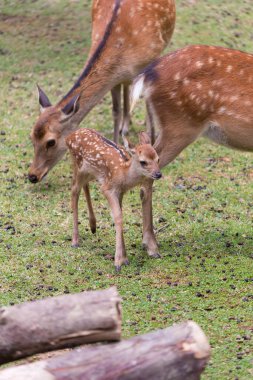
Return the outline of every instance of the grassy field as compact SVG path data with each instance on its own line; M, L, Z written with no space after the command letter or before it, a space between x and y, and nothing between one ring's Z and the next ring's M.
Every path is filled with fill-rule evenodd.
M105 288L116 284L123 299L123 336L127 337L170 325L175 322L192 319L199 323L209 337L212 348L212 358L202 379L235 379L246 380L253 376L252 364L253 356L253 245L252 224L253 210L252 191L253 167L252 155L229 150L201 140L186 149L164 172L164 177L154 188L154 220L162 256L160 260L149 259L141 247L141 213L138 188L125 197L125 237L131 266L123 268L120 275L115 274L112 259L114 254L115 234L106 203L94 184L92 190L98 221L98 230L95 237L89 232L84 201L80 201L82 239L80 249L71 249L72 216L70 210L71 165L67 156L48 176L46 182L33 186L27 181L27 173L33 152L28 136L38 113L36 82L42 86L54 102L67 92L80 72L88 52L90 33L90 0L0 0L0 232L0 305L8 305L65 293ZM237 48L250 52L253 45L253 15L252 0L182 0L177 2L177 25L170 50L192 43L206 43ZM109 95L88 116L81 125L101 130L108 137L113 136ZM144 112L141 103L136 110L131 136L134 140L137 130L143 129Z

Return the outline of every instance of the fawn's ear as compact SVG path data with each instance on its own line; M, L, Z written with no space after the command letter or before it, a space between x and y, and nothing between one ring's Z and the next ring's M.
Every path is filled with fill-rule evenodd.
M122 138L124 147L128 153L132 156L134 153L135 155L135 152L134 145L130 143L126 137L124 137L126 136L122 134Z
M139 136L139 143L142 144L151 144L151 140L149 136L146 132L142 131L143 132L140 132L138 136Z

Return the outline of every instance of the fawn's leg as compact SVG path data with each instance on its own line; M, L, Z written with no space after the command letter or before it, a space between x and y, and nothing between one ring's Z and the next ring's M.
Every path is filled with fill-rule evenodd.
M80 193L82 186L81 182L78 179L78 175L76 175L73 180L72 189L71 201L72 205L73 219L73 228L72 243L72 247L78 247L79 245L79 241L78 222L78 204Z
M89 184L87 184L83 186L83 188L85 195L87 203L88 209L89 219L89 223L91 231L93 234L96 233L96 218L94 212L90 195L89 186Z
M129 263L127 259L124 240L123 233L123 220L122 211L121 207L122 197L117 195L114 193L108 190L104 190L103 192L108 201L110 207L114 222L116 231L116 240L115 263L115 267L117 271L120 271L121 267L123 264L128 265L128 262Z
M117 143L119 142L119 132L122 118L121 103L121 84L120 84L116 86L111 90L111 91L113 107L113 111L114 129L114 142Z

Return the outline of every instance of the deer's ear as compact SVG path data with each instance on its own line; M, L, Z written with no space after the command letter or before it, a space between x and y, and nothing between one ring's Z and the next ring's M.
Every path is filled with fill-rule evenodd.
M143 132L140 132L138 136L139 136L139 143L142 144L151 144L151 140L149 136L146 132L142 131Z
M62 111L62 116L61 121L63 122L69 119L70 118L78 111L79 107L80 94L76 95L64 106L61 111Z
M42 89L37 85L38 92L38 96L39 100L40 108L41 113L47 108L51 106L52 105L49 99Z

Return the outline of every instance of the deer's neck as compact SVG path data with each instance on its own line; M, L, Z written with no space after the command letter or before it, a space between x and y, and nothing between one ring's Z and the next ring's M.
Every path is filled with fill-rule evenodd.
M92 69L92 70L88 75L84 77L80 77L79 79L70 91L62 100L60 103L60 107L63 108L75 95L80 94L79 105L79 110L73 118L73 123L80 124L83 119L96 104L104 97L107 92L117 84L118 80L118 76L117 72L113 72L112 67L109 62L107 65L98 65Z
M111 45L112 29L118 18L118 13L122 0L115 0L115 4L110 21L107 26L101 41L87 62L82 73L71 89L58 104L62 108L76 95L80 95L79 104L79 110L73 118L73 123L78 125L86 115L104 96L104 95L124 78L124 73L118 71L122 53L119 49L112 48Z

